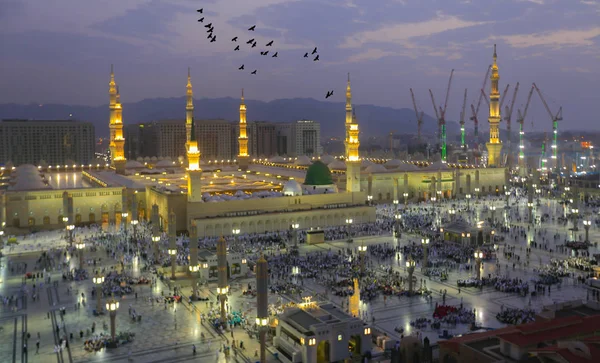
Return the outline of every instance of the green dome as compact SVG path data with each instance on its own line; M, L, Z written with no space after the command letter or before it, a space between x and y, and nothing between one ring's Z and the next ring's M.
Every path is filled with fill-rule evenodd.
M308 168L306 174L304 184L307 185L317 185L315 186L324 185L329 185L333 184L330 170L324 163L320 161L316 161Z

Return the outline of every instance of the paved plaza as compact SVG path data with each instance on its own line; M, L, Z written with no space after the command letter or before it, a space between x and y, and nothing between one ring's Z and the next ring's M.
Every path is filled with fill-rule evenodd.
M62 279L63 270L48 271L43 279L36 279L37 297L33 302L33 280L28 279L23 291L24 272L32 272L41 249L48 245L54 247L65 246L58 231L20 240L19 246L5 247L2 262L0 293L3 297L18 296L15 303L2 304L0 314L0 362L95 362L182 362L187 361L210 362L254 362L258 342L239 327L220 336L202 317L216 302L216 284L212 283L201 288L200 295L210 301L196 301L191 307L187 302L166 305L156 299L170 291L170 285L180 285L188 296L190 288L189 281L182 278L175 281L157 280L157 284L136 285L135 293L116 298L121 302L116 318L117 332L130 332L136 334L133 341L113 349L103 349L97 352L86 352L83 342L90 338L93 323L95 332L110 334L108 315L94 316L97 301L90 295L94 287L91 278L80 281L66 281ZM586 290L571 277L564 278L559 286L535 297L497 291L493 286L457 288L457 280L471 278L473 271L450 269L446 281L426 277L418 266L414 273L418 286L424 284L432 293L431 299L419 296L379 296L367 302L360 301L357 315L364 317L380 331L396 339L400 339L399 328L404 336L418 333L410 322L422 317L430 319L437 304L442 304L445 289L445 305L462 305L475 310L476 325L493 329L505 326L495 318L503 308L523 308L529 306L538 311L544 306L559 302L586 299ZM506 260L501 252L507 245L515 247L515 253L524 260L526 250L534 239L532 226L528 238L510 239L498 243L497 261L485 262L482 276L499 274L528 281L537 276L533 269L548 265L551 258L564 258L568 255L544 249L532 248L529 267L523 265L512 267L513 260ZM401 238L394 238L388 229L379 235L354 238L352 244L342 240L316 245L300 244L300 255L319 252L336 254L364 244L368 246L387 243L391 246L404 246L421 240L419 235L403 232ZM254 277L230 281L231 290L228 303L230 311L242 311L253 319L256 313L256 298L243 296L242 292L248 283L255 284ZM342 309L348 308L349 298L334 295L316 279L304 279L304 295L320 301L330 300ZM367 254L366 266L375 270L390 266L402 276L406 276L406 256L398 252L394 257L380 260ZM503 220L504 200L483 200L470 206L474 213L464 215L473 222L490 216L481 210L493 204L498 207L496 220ZM454 335L469 332L469 324L458 324L437 329L429 327L420 329L420 334L436 343L443 329ZM104 267L108 271L118 267L115 260L106 258L103 248L93 252L85 251L86 260L103 258L96 266L86 265L88 273ZM549 243L562 244L569 227L551 218L537 228L550 236L560 232L562 238ZM543 200L536 210L537 214L562 215L562 207L554 200ZM131 276L152 276L142 270L144 263L137 257L130 266ZM220 347L232 345L234 339L246 346L245 351L238 350L226 357ZM300 302L301 296L270 294L269 301ZM447 215L448 210L465 203L447 202L436 205L438 216ZM55 347L63 336L68 337L68 348L57 352ZM598 241L600 233L595 225L590 229L590 241ZM528 214L522 201L510 209L513 214L518 206L521 216ZM128 313L131 308L142 318L135 322ZM529 226L526 222L515 222L514 217L511 226ZM70 258L72 268L78 263L78 258ZM598 253L596 247L590 247L590 255ZM192 355L192 344L198 348L196 354ZM277 360L269 353L269 361Z

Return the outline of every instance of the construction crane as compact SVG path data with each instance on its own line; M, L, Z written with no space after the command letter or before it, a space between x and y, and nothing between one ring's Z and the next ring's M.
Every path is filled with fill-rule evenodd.
M478 113L481 103L482 98L482 94L480 93L476 108L472 103L471 106L472 115L470 118L474 123L474 137L477 143L478 137L479 139L478 128L478 119L477 117ZM481 89L485 89L488 80L491 67L491 65L489 65L487 69L486 75L485 75L483 84L481 88Z
M508 84L507 84L500 99L499 108L501 109L504 102L505 98L506 95L510 85ZM484 89L481 89L481 93L483 98L485 99L486 103L488 106L489 108L489 99L486 94Z
M513 94L513 98L512 98L510 107L506 105L505 112L505 116L504 120L506 121L508 135L508 139L507 146L509 157L507 158L508 162L508 168L512 167L512 161L510 156L511 154L511 141L512 137L511 128L511 120L513 112L515 102L519 87L519 82L517 82Z
M445 113L447 108L452 79L453 77L454 70L452 68L448 83L445 100L443 108L439 105L439 114L437 108L433 94L430 88L429 90L431 98L438 122L438 130L440 135L441 147L441 158L444 163L447 161L447 155L446 134Z
M557 151L558 147L557 145L558 127L558 121L563 120L562 115L562 106L560 106L556 114L553 114L550 109L541 92L535 83L533 83L533 87L535 88L547 111L552 121L553 139L551 149L552 147L552 154L551 158L554 160L555 166L558 169ZM559 170L556 170L558 174Z
M461 148L463 152L466 151L465 138L465 124L464 120L465 116L465 111L467 96L467 89L465 89L463 102L462 109L460 115L461 138Z
M534 89L534 85L533 84L528 95L527 101L525 105L523 113L522 114L520 108L518 111L517 121L520 125L519 134L519 167L520 171L525 172L524 157L524 123L530 103Z
M410 88L410 91L415 112L417 121L418 133L418 142L421 143L421 131L424 113L422 110L419 114L417 105L414 94L412 88Z

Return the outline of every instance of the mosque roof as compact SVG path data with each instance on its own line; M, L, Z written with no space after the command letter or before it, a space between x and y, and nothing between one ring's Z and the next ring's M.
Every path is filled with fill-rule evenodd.
M343 161L337 160L334 161L328 164L328 167L333 170L344 170L348 167L346 165Z
M304 185L329 185L333 184L330 170L322 161L318 160L311 165L307 170Z
M295 196L302 195L302 188L300 184L295 180L289 180L284 184L283 189L283 194L287 196L288 195Z
M320 159L324 164L328 165L336 160L332 155L324 155L320 157Z
M308 166L312 163L309 157L305 155L302 155L298 157L294 163L295 165L300 166Z
M450 170L450 169L447 164L441 161L437 161L424 168L424 170L433 170L437 171L446 170Z
M369 166L364 170L368 173L379 173L386 172L387 170L383 165L379 164L374 164Z

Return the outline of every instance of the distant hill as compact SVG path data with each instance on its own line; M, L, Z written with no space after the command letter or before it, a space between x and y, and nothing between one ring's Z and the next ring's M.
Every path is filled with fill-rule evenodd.
M322 136L340 136L344 134L345 107L344 103L324 102L308 98L296 98L294 99L279 99L268 102L246 100L249 121L289 122L302 119L314 120L321 123ZM67 119L71 113L74 119L92 122L95 126L97 136L108 136L108 104L95 107L89 106L55 104L33 105L12 104L0 104L0 119L13 118L36 119ZM417 133L414 110L405 108L399 109L369 105L355 105L356 111L362 134L366 136L376 136L388 134L391 130L395 133ZM185 97L167 98L145 99L139 102L123 104L123 119L126 124L154 121L164 119L185 118ZM209 119L220 118L233 121L239 120L239 99L229 98L203 99L194 100L196 119ZM425 114L422 132L431 134L437 131L436 120ZM457 122L448 121L447 128L449 136L457 134L459 129Z

